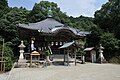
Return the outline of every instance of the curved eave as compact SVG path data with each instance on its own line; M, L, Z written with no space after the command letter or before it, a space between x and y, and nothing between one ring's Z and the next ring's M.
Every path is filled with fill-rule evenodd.
M26 25L28 24L18 24L18 28L22 28L30 30L37 30L39 29L31 28L33 27Z
M76 32L75 34L69 27L58 27L60 28L55 28L51 30L51 32L57 35L58 34L62 32L67 32L71 35L72 35L76 36Z
M77 29L69 27L58 27L60 28L55 28L50 31L53 33L59 33L61 31L65 31L63 30L68 31L70 31L72 35L73 34L76 36L82 36L83 37L89 34L92 34L89 32L81 31Z

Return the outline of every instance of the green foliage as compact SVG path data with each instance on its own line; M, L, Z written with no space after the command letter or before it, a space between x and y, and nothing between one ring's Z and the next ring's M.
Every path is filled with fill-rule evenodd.
M11 10L11 11L4 16L4 18L8 20L9 21L14 24L21 23L26 23L27 21L27 17L26 17L29 13L29 11L22 7L19 8L15 7Z
M22 8L17 8L15 7L10 10L12 11L10 11L6 14L0 19L0 35L4 38L6 42L12 42L11 47L15 47L17 44L18 46L19 38L17 30L17 23L26 23L27 21L26 15L30 12L24 8L20 7Z
M120 56L118 57L114 57L108 61L111 63L120 64Z
M71 25L71 26L77 28L81 30L88 31L89 31L93 28L97 26L93 23L93 18L81 16L79 17L75 17L77 18L70 17L71 23L74 23L72 24Z
M0 0L0 9L5 9L3 8L8 7L8 5L7 0Z
M12 68L14 59L14 56L11 48L7 46L6 45L5 43L4 49L4 53L5 65L5 70L8 71ZM1 53L2 51L2 45L0 45L0 54L3 54Z
M95 21L94 19L95 24L96 24L105 31L108 31L114 33L116 37L120 39L120 35L119 37L120 31L120 0L109 0L109 2L107 2L107 3L103 5L101 9L95 12Z
M13 39L13 36L14 38L16 34L15 27L16 26L12 26L12 24L8 21L5 19L1 19L0 22L0 33L2 37L6 39L6 41ZM8 37L8 35L9 35L9 36Z
M118 43L120 42L115 38L115 37L113 33L106 32L104 33L99 37L101 38L100 43L102 43L104 47L110 50L119 49Z
M19 40L20 42L17 29L17 23L27 23L27 20L26 15L30 12L24 8L20 7L22 8L13 7L15 8L10 8L10 11L3 15L1 19L0 20L0 34L1 38L4 38L6 43L6 46L8 46L12 48L16 57L17 54L18 56L19 50L18 51ZM10 60L12 59L8 57L6 60ZM11 66L10 64L9 66Z
M8 5L7 0L0 0L0 18L5 14L7 13L8 9Z
M100 43L105 47L104 54L106 59L108 60L115 56L118 56L115 54L119 54L118 50L119 52L119 40L115 38L114 34L112 33L106 32L104 33L100 36L101 40L100 38Z
M100 39L100 35L101 35L103 31L97 26L95 25L94 27L93 25L89 31L91 31L91 33L88 37L87 35L86 42L86 46L88 47L92 47L90 46L94 47L99 44Z
M36 3L31 11L28 15L27 18L28 16L28 21L31 22L36 22L46 19L48 17L47 13L48 15L48 10L50 10L51 9L53 13L53 18L57 20L62 23L66 24L67 26L70 22L70 20L68 16L64 13L60 11L60 9L56 3L45 1L41 1L40 3Z
M83 55L84 57L85 54L84 49L85 43L86 45L86 40L80 40L82 39L78 40L75 42L77 46L78 44L79 48L78 48L76 53L78 54L76 55Z
M76 51L77 55L81 55L84 56L85 54L84 50L83 52L84 48L78 48L77 53Z
M42 20L46 18L47 18L47 13L50 8L50 5L51 3L47 1L41 1L40 3L36 3L33 8L29 15L28 14L28 18L29 22L37 22Z

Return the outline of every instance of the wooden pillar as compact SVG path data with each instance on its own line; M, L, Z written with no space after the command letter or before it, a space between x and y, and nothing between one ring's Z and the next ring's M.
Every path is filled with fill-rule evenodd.
M30 55L30 68L32 65L32 52Z
M4 58L3 60L4 54L4 40L3 38L3 42L2 53L1 64L1 71L5 70L4 69Z
M76 50L74 51L75 57L75 67L76 65Z
M3 64L4 65L3 68L3 72L5 72L5 60Z
M0 67L1 70L0 70L2 73L2 67L3 67L2 63L3 64L1 60L1 69Z
M69 47L67 50L67 66L69 66Z
M65 48L64 50L64 63L65 61Z

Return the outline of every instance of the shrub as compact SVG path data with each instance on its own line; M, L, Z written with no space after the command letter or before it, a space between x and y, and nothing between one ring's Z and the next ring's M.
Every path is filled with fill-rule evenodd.
M120 56L118 57L114 57L109 60L110 63L120 64Z
M12 68L14 59L13 54L13 52L11 48L5 45L4 48L4 53L5 65L5 71L8 71ZM0 54L3 54L1 53L2 51L2 45L0 45Z
M101 39L100 38L100 43L104 46L105 50L104 48L104 55L107 60L109 60L113 58L114 59L113 57L116 56L116 53L120 54L118 52L119 48L120 49L119 45L119 41L116 37L115 39L115 35L112 33L107 32L103 33L100 37Z

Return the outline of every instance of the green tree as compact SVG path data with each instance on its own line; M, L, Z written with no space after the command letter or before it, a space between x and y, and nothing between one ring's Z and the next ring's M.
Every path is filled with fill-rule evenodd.
M105 56L108 60L117 55L116 54L116 53L119 49L119 40L115 38L114 34L112 33L106 32L104 33L100 36L101 40L100 38L100 42L105 48L104 52L105 50ZM117 52L117 54L118 54L118 53Z
M0 18L5 14L8 12L8 5L7 0L0 0Z
M12 49L8 46L7 46L5 42L4 50L4 54L5 66L5 70L8 71L12 68L14 60L14 57ZM2 53L1 54L2 51L2 47L4 46L0 45L0 56Z
M105 4L103 5L101 9L95 12L95 18L94 23L98 25L99 27L105 31L107 31L111 32L115 34L115 36L118 36L116 37L120 39L120 35L119 37L120 31L120 0L110 0Z
M48 10L50 10L51 9L53 13L53 18L57 20L57 21L61 21L59 22L66 24L67 26L70 21L68 16L64 13L60 11L60 9L56 3L45 1L41 1L40 3L36 3L30 13L29 15L28 13L28 21L31 22L36 22L46 19L47 17Z
M27 21L27 16L29 13L29 11L22 7L19 8L15 7L13 8L12 8L10 12L7 13L4 17L5 19L9 21L9 22L14 24L21 23L26 23Z
M96 26L93 22L94 19L89 17L85 17L81 15L82 16L78 17L74 18L75 17L70 17L71 23L73 23L72 26L81 30L88 31L92 31L90 30L94 27L96 27Z
M20 7L22 8L18 8L14 7L13 9L2 17L2 19L0 19L0 35L4 38L6 42L11 41L11 42L15 40L18 40L17 25L19 23L26 23L27 21L26 15L30 12L24 8Z
M20 23L27 23L27 17L26 17L29 13L29 11L24 8L20 7L22 8L13 7L15 8L11 8L11 9L8 13L4 14L2 18L0 20L0 36L5 39L5 42L10 43L12 44L8 44L10 45L8 46L12 48L15 55L15 56L19 54L18 50L19 48L18 49L19 41L20 41L19 38L17 28L17 24Z

